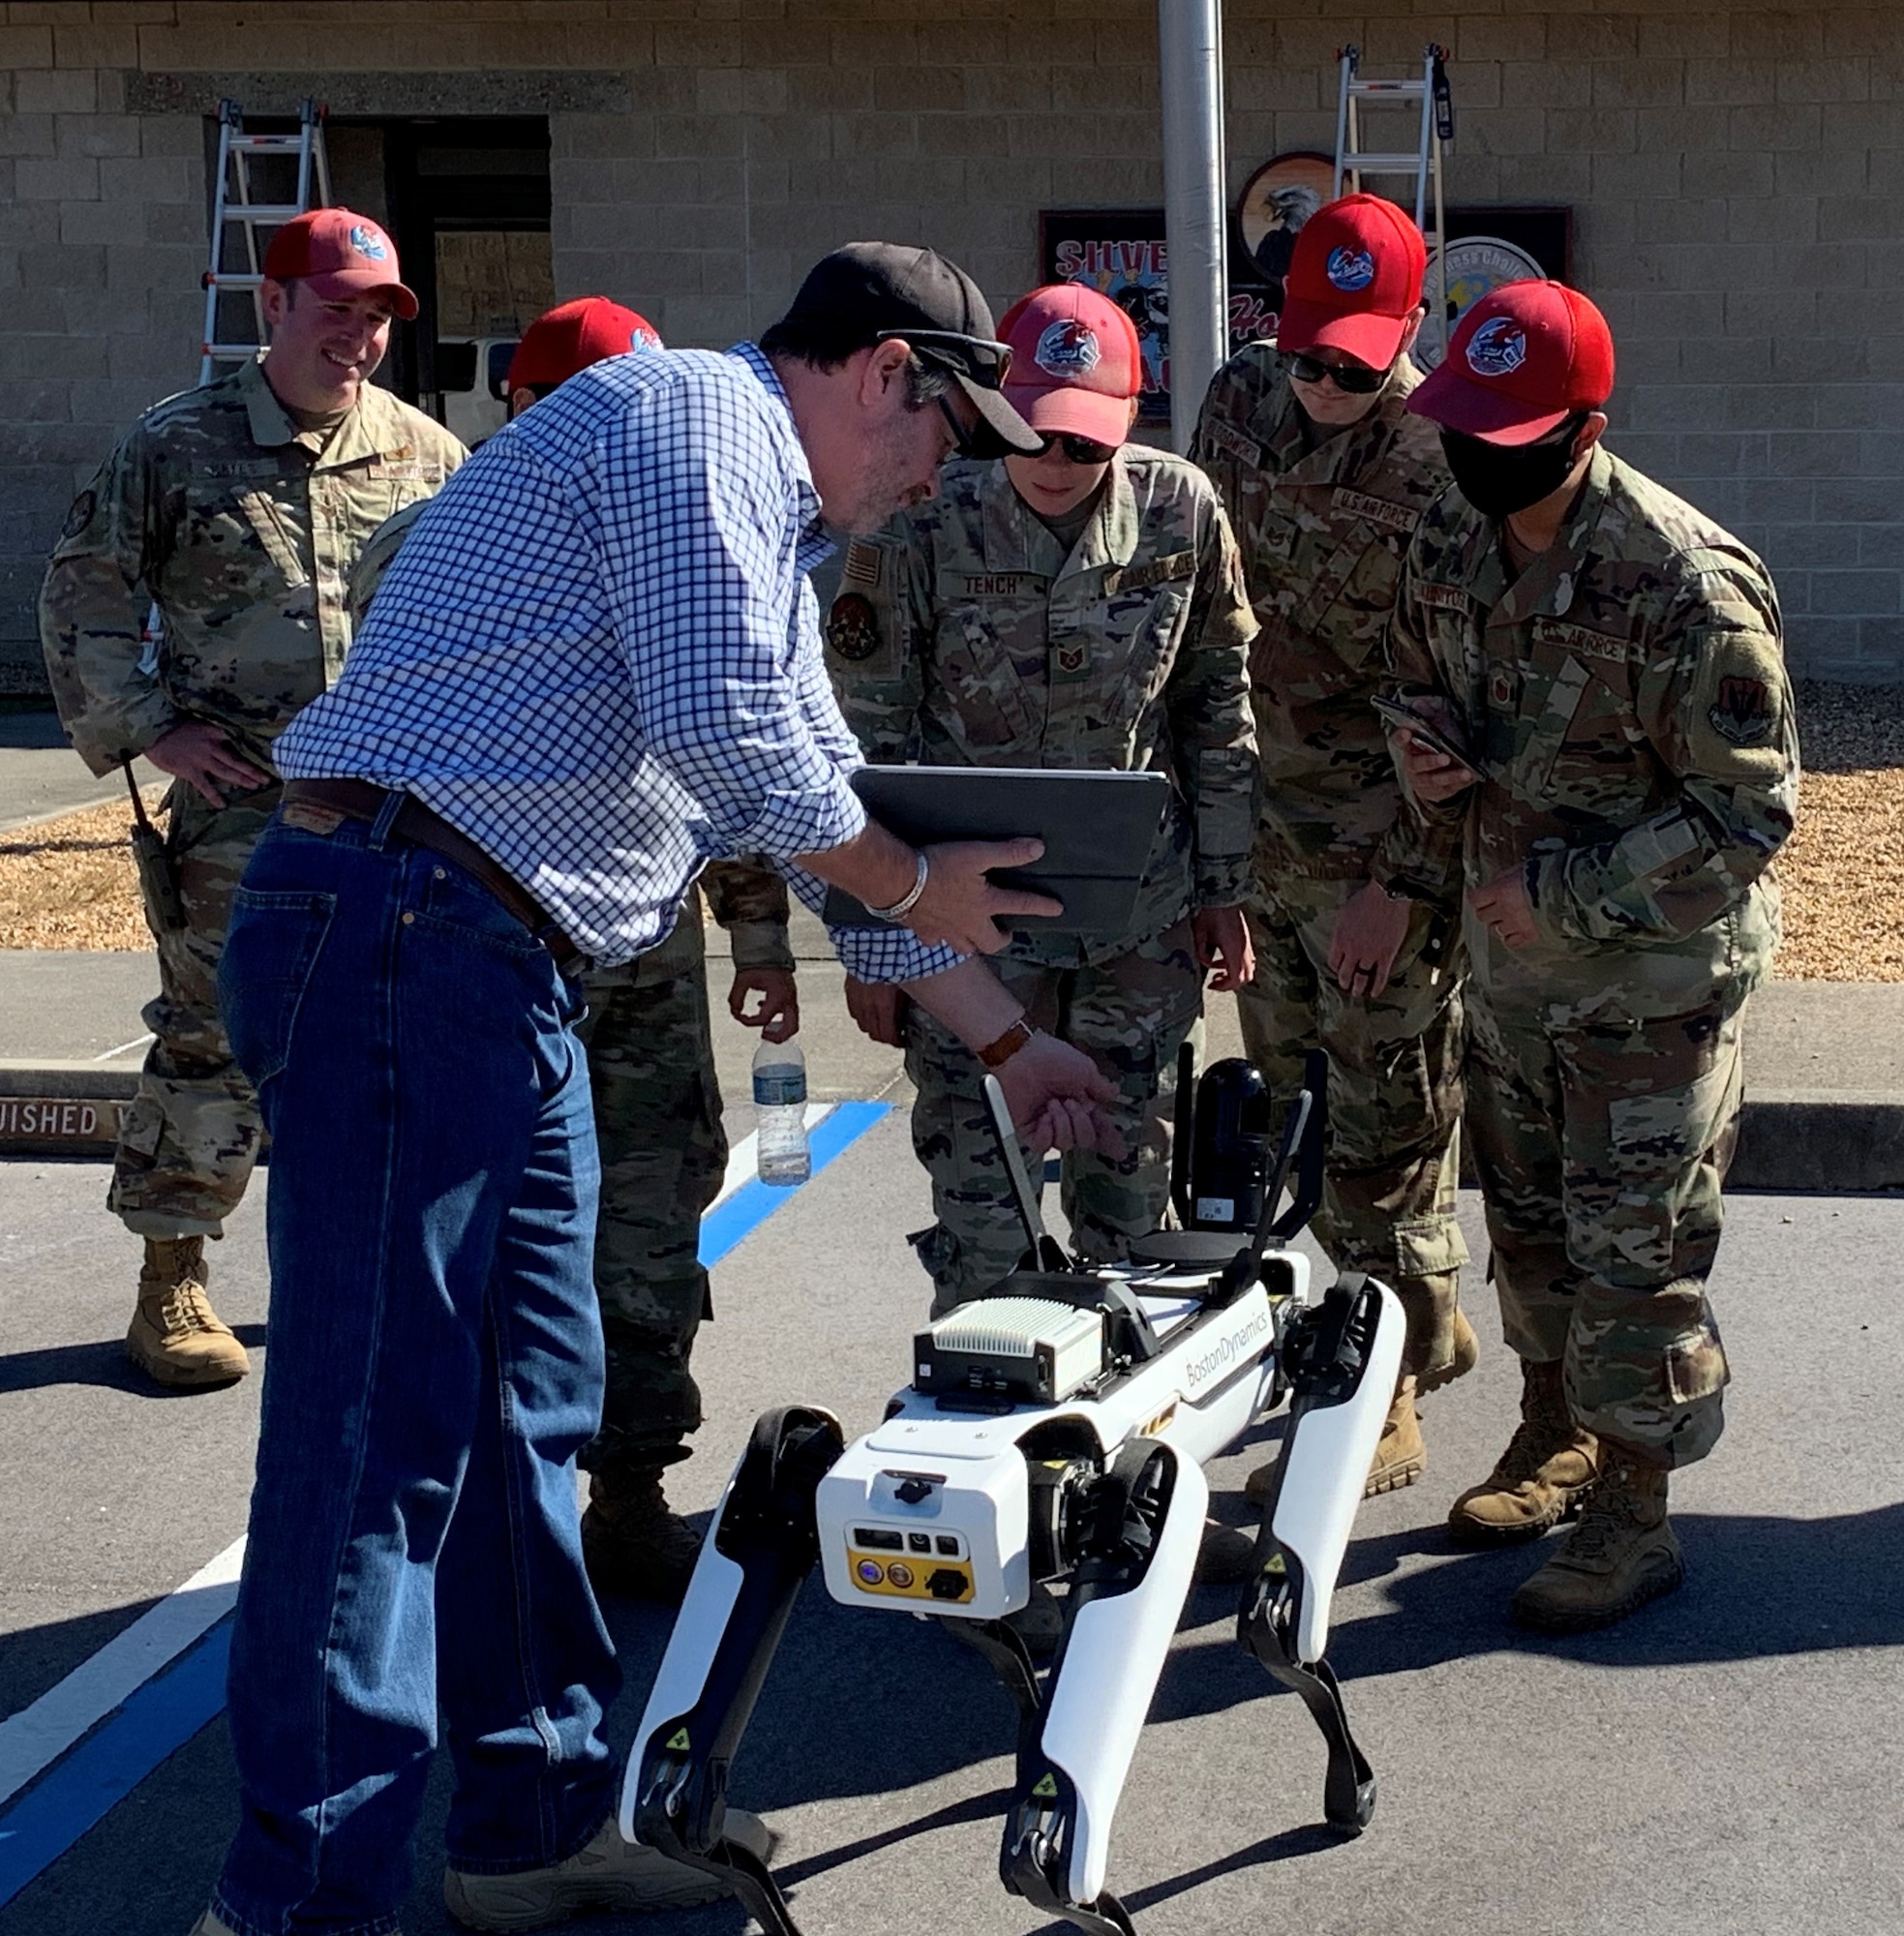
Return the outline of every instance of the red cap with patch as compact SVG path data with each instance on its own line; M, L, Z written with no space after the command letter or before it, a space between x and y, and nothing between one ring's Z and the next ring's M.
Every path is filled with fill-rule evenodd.
M1421 303L1427 257L1423 234L1405 212L1381 197L1358 193L1322 206L1298 231L1284 283L1284 297L1278 323L1277 345L1284 353L1300 353L1322 348L1338 349L1374 368L1384 369L1394 362L1409 318Z
M533 320L517 345L508 372L506 388L557 385L599 361L639 349L663 348L658 332L639 314L602 296L586 296L559 305Z
M339 297L381 290L389 290L396 315L408 321L418 314L418 299L401 281L396 247L382 227L372 219L343 207L315 209L292 219L276 230L267 249L261 272L274 281L305 280L320 297Z
M1602 407L1615 385L1615 355L1610 330L1599 309L1582 293L1556 282L1529 279L1503 285L1475 302L1456 326L1444 360L1407 399L1407 408L1454 431L1508 447L1535 442L1575 413Z
M1008 310L999 326L1001 339L1010 345L1013 356L1002 390L1007 401L1035 432L1044 437L1072 435L1116 448L1127 440L1131 425L1130 402L1142 388L1141 351L1135 326L1116 302L1090 287L1069 284L1037 287Z

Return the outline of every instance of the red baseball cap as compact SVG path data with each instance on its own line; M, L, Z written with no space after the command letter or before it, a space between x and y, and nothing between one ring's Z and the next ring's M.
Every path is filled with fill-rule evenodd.
M597 362L638 349L663 348L658 332L641 315L603 296L587 296L562 303L535 319L524 333L513 354L506 380L506 389L558 384Z
M1130 402L1142 387L1141 350L1133 322L1118 304L1090 287L1070 284L1039 287L1014 304L1000 321L1000 337L1013 351L1002 394L1030 427L1041 436L1073 435L1116 448L1126 442L1131 427Z
M277 229L267 247L262 273L273 281L306 280L320 297L334 297L385 289L392 293L396 315L408 321L419 313L416 295L401 282L396 247L383 228L371 218L343 207L315 209L292 219Z
M1508 447L1532 443L1577 412L1600 408L1615 385L1615 354L1610 330L1600 310L1583 294L1557 282L1528 279L1502 285L1476 302L1456 326L1444 360L1407 399L1407 408L1450 429Z
M1341 350L1375 368L1386 368L1395 361L1407 322L1421 302L1428 252L1420 229L1401 208L1381 197L1357 193L1319 208L1297 233L1285 281L1277 337L1278 348L1294 354L1324 347Z

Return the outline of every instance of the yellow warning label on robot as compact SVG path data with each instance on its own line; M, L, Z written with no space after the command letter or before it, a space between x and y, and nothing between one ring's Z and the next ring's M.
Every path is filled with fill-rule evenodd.
M670 1752L689 1752L691 1746L689 1737L685 1727L678 1730L665 1745Z
M932 1555L910 1553L904 1558L848 1548L849 1572L856 1587L862 1592L916 1601L952 1605L971 1601L977 1588L969 1560Z
M1031 1792L1034 1799L1046 1800L1055 1800L1058 1793L1057 1784L1053 1775L1047 1771L1034 1786Z

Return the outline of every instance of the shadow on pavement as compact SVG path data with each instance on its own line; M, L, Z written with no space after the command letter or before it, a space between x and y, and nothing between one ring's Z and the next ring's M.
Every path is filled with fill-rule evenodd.
M1553 1541L1489 1552L1460 1551L1435 1527L1356 1542L1350 1550L1344 1585L1393 1576L1390 1611L1336 1624L1329 1653L1346 1687L1375 1677L1410 1673L1466 1657L1510 1650L1619 1670L1713 1663L1847 1649L1904 1646L1904 1602L1895 1584L1904 1574L1904 1502L1862 1513L1815 1520L1711 1514L1673 1515L1688 1559L1686 1587L1610 1630L1568 1636L1532 1634L1513 1623L1507 1611L1513 1590L1538 1566ZM1171 1652L1151 1715L1152 1722L1205 1714L1280 1692L1234 1644L1225 1596L1212 1588L1193 1595L1185 1624L1213 1623L1211 1638ZM1433 1554L1436 1563L1402 1572L1403 1558Z
M202 1397L204 1388L173 1389L159 1385L130 1364L123 1338L42 1348L0 1357L0 1395L65 1385L90 1385L119 1390L157 1400ZM249 1351L262 1348L266 1341L266 1326L262 1322L233 1325L233 1334Z

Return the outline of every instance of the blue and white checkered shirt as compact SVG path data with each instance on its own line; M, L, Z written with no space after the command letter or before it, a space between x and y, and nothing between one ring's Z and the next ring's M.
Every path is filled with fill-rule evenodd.
M803 899L819 911L825 885L786 863L851 839L866 822L846 774L862 762L826 677L808 570L827 555L817 498L781 383L759 349L745 343L727 354L694 351L621 355L585 371L486 442L422 515L387 573L337 686L308 707L276 744L285 777L354 776L413 794L499 862L585 952L609 964L629 958L663 936L689 882L710 855L757 853L781 865ZM904 929L835 929L840 958L861 979L887 981L937 974L958 959L950 950L922 948Z

